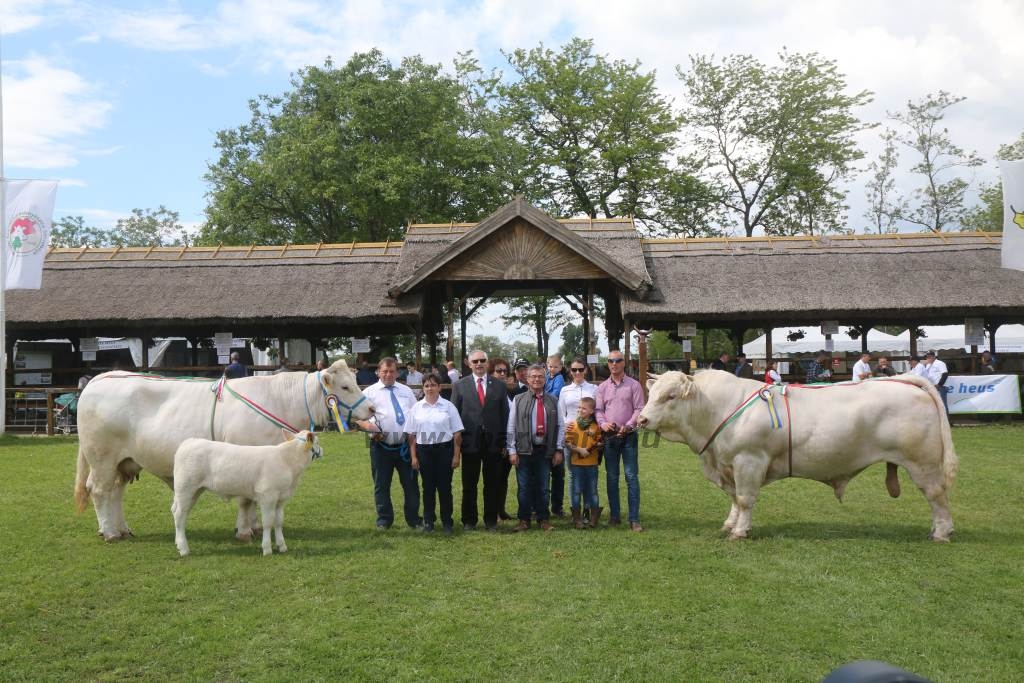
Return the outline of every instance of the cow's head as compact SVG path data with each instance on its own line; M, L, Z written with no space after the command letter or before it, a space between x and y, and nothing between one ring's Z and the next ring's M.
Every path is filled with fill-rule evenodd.
M637 421L639 426L660 432L665 438L674 441L685 441L681 429L685 419L685 402L696 395L697 389L692 379L682 372L670 371L647 381L649 398Z
M320 380L326 392L335 395L340 401L339 405L346 420L365 420L370 418L374 412L374 408L369 399L365 398L358 386L354 372L348 366L344 359L335 362L328 368L320 372ZM349 413L348 407L352 407Z

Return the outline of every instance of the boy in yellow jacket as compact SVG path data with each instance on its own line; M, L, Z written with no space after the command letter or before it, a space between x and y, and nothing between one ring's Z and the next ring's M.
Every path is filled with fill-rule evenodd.
M593 398L583 397L580 401L578 418L566 424L565 441L565 450L569 460L572 477L572 501L579 501L582 493L583 504L590 510L589 526L597 527L602 512L597 490L600 450L603 444L603 435L594 417L596 404ZM575 528L580 529L584 528L586 522L582 519L580 507L572 507L572 515Z

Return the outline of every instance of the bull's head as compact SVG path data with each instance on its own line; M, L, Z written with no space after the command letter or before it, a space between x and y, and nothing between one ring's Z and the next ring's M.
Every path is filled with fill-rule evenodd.
M637 421L639 426L660 432L665 438L674 441L686 441L680 430L684 422L684 401L693 397L697 392L696 386L691 378L683 372L671 371L648 380L647 385L649 398Z
M320 380L323 385L325 392L337 396L341 408L348 411L343 417L348 421L369 419L375 411L371 402L364 397L357 384L355 374L347 365L346 361L342 359L332 364L329 368L321 372Z

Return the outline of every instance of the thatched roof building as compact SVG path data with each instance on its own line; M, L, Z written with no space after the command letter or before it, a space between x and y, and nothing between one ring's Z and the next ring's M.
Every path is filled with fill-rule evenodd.
M51 250L46 259L42 290L8 292L8 337L26 339L53 337L211 335L222 330L241 336L321 338L331 336L443 331L453 323L442 318L442 303L465 304L468 298L553 290L586 306L596 294L605 300L610 338L616 339L631 326L673 328L682 320L708 327L765 327L835 320L847 325L959 323L966 317L984 318L989 323L1024 322L1024 272L1000 269L1001 235L965 233L797 238L642 239L630 220L555 220L518 198L478 224L411 225L404 243L259 247Z

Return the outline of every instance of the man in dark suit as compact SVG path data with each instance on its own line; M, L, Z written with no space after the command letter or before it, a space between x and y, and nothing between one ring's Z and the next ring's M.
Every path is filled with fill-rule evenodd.
M482 469L483 476L484 522L487 531L497 531L498 517L505 501L499 499L501 490L502 456L505 448L506 432L509 410L508 391L505 383L495 379L487 371L487 354L476 348L469 353L469 365L472 372L453 383L451 400L460 414L464 427L462 446L462 495L461 516L464 530L474 530L478 524L477 488Z

